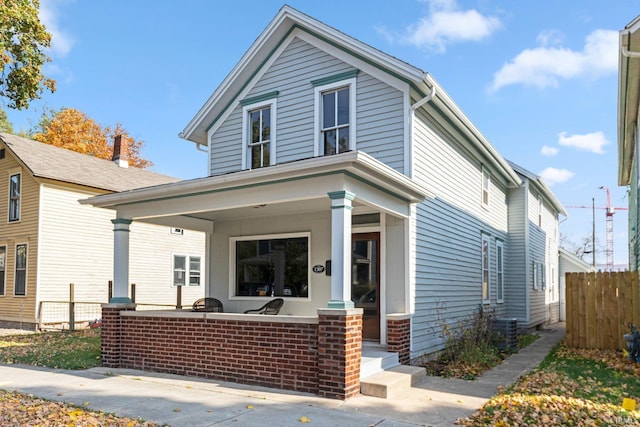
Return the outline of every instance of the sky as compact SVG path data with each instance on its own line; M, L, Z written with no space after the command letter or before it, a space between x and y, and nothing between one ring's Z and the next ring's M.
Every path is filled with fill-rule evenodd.
M558 199L566 206L606 206L606 187L610 190L612 207L627 207L626 187L617 187L617 124L618 34L640 11L637 0L494 1L486 0L394 0L344 1L290 0L287 4L357 39L430 73L489 141L506 158L545 178ZM33 128L45 109L76 108L106 127L122 123L132 137L144 141L143 157L155 163L151 170L185 179L207 176L206 153L197 151L194 144L177 137L184 128L284 4L276 1L142 0L83 1L79 0L41 0L41 18L53 37L45 74L57 81L57 91L33 102L27 111L8 110L5 100L0 101L16 131ZM592 234L592 209L567 207L568 218L561 217L560 231L569 241L578 242ZM627 211L614 214L615 264L627 264ZM596 209L597 263L605 263L605 210Z

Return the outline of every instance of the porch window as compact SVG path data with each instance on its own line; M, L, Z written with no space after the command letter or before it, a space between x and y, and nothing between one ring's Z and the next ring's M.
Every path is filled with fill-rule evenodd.
M490 302L489 281L489 253L490 237L487 235L482 235L482 300L485 304Z
M201 262L201 258L198 256L174 255L173 266L173 286L185 286L188 276L188 286L199 286L200 284L201 273L200 268Z
M27 257L27 244L20 244L16 246L15 274L14 283L14 295L21 296L26 295L26 279Z
M496 244L496 273L497 297L497 302L504 302L504 277L503 254L503 243L499 241Z
M307 298L309 294L309 233L299 234L232 238L230 247L234 249L232 268L235 282L234 296L241 297L268 296Z
M5 295L5 280L6 274L5 276L6 270L5 266L6 264L6 246L0 246L0 296L1 296Z
M10 176L9 193L9 222L19 221L20 217L20 205L21 183L21 174L17 173Z

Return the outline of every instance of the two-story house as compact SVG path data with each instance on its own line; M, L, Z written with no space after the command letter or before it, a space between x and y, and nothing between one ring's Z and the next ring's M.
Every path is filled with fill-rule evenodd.
M128 167L124 158L107 161L9 134L0 133L0 186L5 197L0 197L0 286L0 326L34 329L40 323L68 322L68 310L55 302L70 301L70 284L73 282L78 311L76 320L91 320L100 315L99 304L107 302L108 282L113 279L113 238L112 211L80 205L77 200L97 195L129 190L142 186L150 186L176 182L177 179L149 171ZM153 304L176 304L176 292L174 272L189 271L189 260L192 267L192 279L183 288L183 300L189 304L205 294L199 278L204 276L204 235L188 230L172 231L171 227L136 224L131 241L132 283L136 283L136 298L138 302ZM94 303L90 314L79 311L91 309L84 302Z
M544 279L539 275L552 274L552 268L536 266L549 260L557 241L557 214L565 211L542 182L517 172L495 149L430 74L371 47L292 8L284 6L181 133L182 137L208 150L209 177L95 197L81 203L115 210L119 226L114 233L116 261L128 248L124 236L136 222L166 223L207 233L207 295L223 302L225 314L181 316L166 321L175 329L186 316L213 336L221 337L215 322L226 325L225 334L239 322L261 321L233 316L277 297L285 301L277 322L315 325L319 345L301 345L311 353L292 357L315 360L321 374L305 373L310 385L299 387L300 379L287 378L286 353L269 352L269 380L260 376L260 367L224 359L235 371L208 364L185 368L175 366L160 356L141 356L135 343L110 364L135 367L154 365L155 369L314 391L324 387L322 365L327 352L321 351L323 320L333 310L347 320L344 329L349 330L352 316L356 338L362 308L362 338L366 349L370 344L401 352L401 361L443 349L442 329L466 322L481 310L494 312L498 316L518 316L527 328L547 320L535 316L545 304ZM525 232L512 242L510 200L520 199L524 210L513 210ZM202 347L219 366L224 351L240 351L218 339L213 350ZM534 301L529 288L539 289L534 310L510 308L511 299L525 305ZM129 265L121 261L116 274L126 284ZM126 303L125 287L116 283L118 302ZM124 313L128 322L145 320L132 313ZM259 343L243 352L260 354ZM542 208L542 224L531 218ZM153 326L140 323L136 332ZM256 327L256 335L270 333Z

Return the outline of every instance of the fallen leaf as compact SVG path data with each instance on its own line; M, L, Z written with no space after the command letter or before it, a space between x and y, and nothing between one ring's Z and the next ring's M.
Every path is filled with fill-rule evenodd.
M303 416L298 420L302 423L308 423L312 421L308 418L304 416Z

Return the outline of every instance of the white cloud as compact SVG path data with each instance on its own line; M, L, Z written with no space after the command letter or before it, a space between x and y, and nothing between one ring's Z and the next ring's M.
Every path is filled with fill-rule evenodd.
M586 37L585 44L581 51L576 51L560 46L560 33L547 31L542 33L538 36L538 42L541 46L523 51L494 74L494 79L490 88L493 92L511 84L522 84L526 86L532 86L542 89L548 87L557 87L560 79L568 79L584 77L595 78L617 72L618 50L618 31L596 30Z
M41 21L45 26L48 32L50 32L52 36L51 48L52 52L55 56L62 57L66 56L70 51L74 43L73 39L58 26L58 12L56 9L56 0L43 0L40 5L39 16Z
M501 27L501 21L495 17L483 15L475 9L459 10L455 0L429 0L430 10L430 15L421 18L418 22L411 25L407 28L407 34L398 38L403 41L413 44L419 47L426 47L438 52L442 53L446 50L446 46L451 43L470 41L479 41L488 37Z
M552 147L545 145L541 148L541 154L545 156L556 156L559 151L560 150L556 147Z
M547 182L551 186L557 183L562 183L567 181L573 177L574 173L566 169L559 169L551 167L548 167L542 171L538 174L543 177Z
M562 146L572 147L582 151L586 151L598 154L604 154L603 146L611 143L606 138L602 131L581 135L569 135L565 132L561 132L559 135L558 144Z

